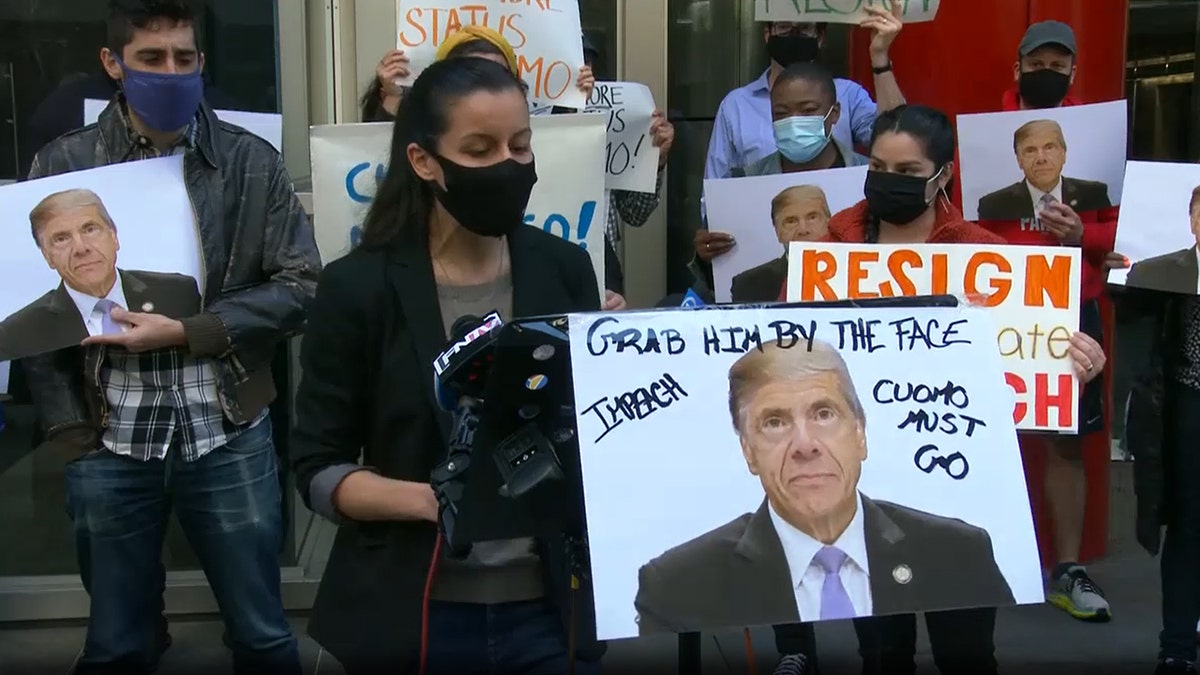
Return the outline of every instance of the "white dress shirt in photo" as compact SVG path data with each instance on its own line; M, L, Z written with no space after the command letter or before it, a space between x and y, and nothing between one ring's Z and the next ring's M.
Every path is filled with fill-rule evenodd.
M98 336L103 334L103 312L96 307L101 298L90 296L74 289L64 284L69 295L75 303L88 332L89 336ZM105 298L124 310L129 310L120 279L119 278ZM118 323L123 330L127 330L127 325Z
M783 548L788 565L801 621L815 621L821 616L821 599L825 576L824 569L813 559L825 545L785 521L770 505L769 513ZM847 555L840 571L840 578L858 616L870 616L873 611L865 533L862 498L859 493L855 513L849 525L833 545Z

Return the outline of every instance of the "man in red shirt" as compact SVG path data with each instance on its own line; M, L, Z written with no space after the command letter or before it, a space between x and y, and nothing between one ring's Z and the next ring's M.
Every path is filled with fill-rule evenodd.
M1083 436L1103 431L1103 377L1097 377L1086 385L1080 395L1078 436L1042 435L1046 450L1045 496L1054 522L1056 566L1051 573L1047 600L1079 620L1106 621L1111 618L1110 608L1100 588L1090 579L1085 568L1076 562L1082 540L1086 494L1086 478L1082 456ZM1032 220L981 222L1012 244L1077 246L1083 250L1080 329L1102 344L1102 328L1098 300L1105 288L1107 267L1112 256L1117 222L1117 208L1113 207L1079 213L1061 200L1061 181L1042 198L1046 203ZM1057 21L1045 21L1030 25L1020 44L1013 75L1018 85L1004 94L1002 105L1004 111L1053 108L1081 104L1066 93L1075 77L1076 42L1072 27Z

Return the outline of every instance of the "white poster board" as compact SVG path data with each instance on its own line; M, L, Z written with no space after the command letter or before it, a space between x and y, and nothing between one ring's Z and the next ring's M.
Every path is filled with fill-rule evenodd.
M525 223L566 239L583 247L591 257L603 298L605 252L604 243L607 202L604 188L605 118L595 115L556 115L531 118L532 142L538 179L526 211ZM388 123L313 126L310 141L313 182L313 218L317 244L323 261L327 263L344 255L360 241L363 221L378 184L386 174L393 125Z
M183 178L183 156L175 155L67 173L0 187L0 211L11 216L0 234L0 345L0 360L17 359L76 345L87 333L82 315L68 324L31 319L27 311L19 321L12 315L27 308L39 312L74 278L85 281L111 270L175 273L193 278L202 293L200 246L194 216ZM35 242L29 217L35 206L54 193L76 189L90 190L98 197L116 229L112 233L97 213L89 230L84 220L62 227L57 244L43 236ZM36 349L31 350L25 326L55 326L39 331ZM63 274L51 268L48 258L64 270ZM141 307L132 307L131 311L148 311Z
M892 0L755 0L755 21L789 22L857 24L869 16L865 10L866 7L877 7L890 11ZM902 20L906 23L928 22L935 19L941 0L901 0L902 8Z
M585 64L582 47L582 33L578 0L480 0L466 4L460 0L396 0L397 32L397 49L404 51L409 58L410 76L399 83L410 86L424 69L434 62L436 51L443 41L464 26L483 25L500 33L514 49L522 79L529 85L529 100L539 106L560 106L579 109L585 106L585 97L576 85L580 67Z
M270 143L277 151L282 152L282 114L226 110L213 110L217 117L221 120L243 128ZM102 112L109 102L92 99L84 99L84 124L88 125L96 122Z
M1011 222L1013 227L1031 228L1035 201L1029 182L1045 186L1059 184L1055 198L1082 213L1121 204L1126 157L1127 106L1124 100L1089 105L966 115L957 117L964 217L968 220L992 221L985 224L1003 237L1005 232L992 226L994 221ZM1024 127L1019 149L1016 138Z
M631 82L597 82L587 101L585 112L603 114L606 120L608 137L606 149L606 187L611 190L623 190L647 193L656 193L660 151L653 143L650 133L655 105L652 93L645 84Z
M776 233L772 217L772 204L777 198L786 199L788 192L800 186L816 186L824 195L830 216L863 200L863 189L867 166L847 168L739 178L710 179L704 180L704 197L710 231L727 233L734 237L736 244L729 252L714 259L713 268L716 301L723 303L730 302L733 279L740 274L781 257L785 250ZM786 217L786 203L777 214L780 218Z
M820 579L814 597L798 597L786 557L797 556L802 570L821 544L805 544L801 532L835 543L849 553L855 615L867 615L1043 602L1043 584L1024 475L990 314L974 307L935 308L822 308L708 309L571 316L571 353L598 639L619 639L660 632L683 632L836 618L822 611ZM828 370L842 360L847 378ZM915 331L929 335L929 340L910 340ZM769 494L777 517L763 504Z
M1191 209L1193 191L1200 187L1200 165L1190 163L1138 162L1127 162L1123 195L1116 236L1115 250L1128 258L1132 264L1131 268L1110 270L1108 283L1183 294L1197 294L1200 290L1200 264L1197 260L1196 249L1200 218L1192 217L1194 212L1200 215L1200 201Z

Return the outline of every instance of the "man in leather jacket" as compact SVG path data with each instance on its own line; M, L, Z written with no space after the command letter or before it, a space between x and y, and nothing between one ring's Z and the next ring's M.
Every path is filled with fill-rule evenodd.
M245 130L219 121L203 99L203 55L197 48L193 12L184 0L122 0L114 3L101 64L121 88L95 124L65 135L39 151L30 170L30 179L155 157L182 154L186 187L195 214L201 254L200 312L168 317L153 311L166 303L107 303L104 325L120 324L122 330L97 330L80 346L21 361L49 450L75 457L66 468L68 510L73 520L82 579L91 597L91 621L76 673L153 670L169 641L161 614L164 577L160 547L173 509L202 565L226 621L236 672L301 673L296 645L281 604L278 553L284 536L277 467L267 407L277 395L270 368L278 344L301 331L321 266L312 226L295 194L281 158L269 144Z

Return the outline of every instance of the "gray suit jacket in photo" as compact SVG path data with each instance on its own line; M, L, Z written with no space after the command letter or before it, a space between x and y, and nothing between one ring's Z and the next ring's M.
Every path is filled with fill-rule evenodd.
M77 306L62 283L57 288L48 292L0 322L0 361L16 360L79 345L89 334ZM130 311L160 314L177 320L195 315L200 309L200 296L196 280L187 275L139 271L118 270L119 278Z
M795 598L794 586L785 554L765 501L757 510L668 551L640 568L636 601L640 635L668 632L690 632L720 628L795 623L801 620ZM985 530L967 523L863 496L864 524L874 616L960 608L1009 606L1015 604L1013 593L995 561L990 537Z
M1200 263L1197 259L1197 247L1193 246L1178 251L1142 260L1132 265L1125 280L1125 286L1173 293L1195 295L1198 291L1198 275L1200 275Z

